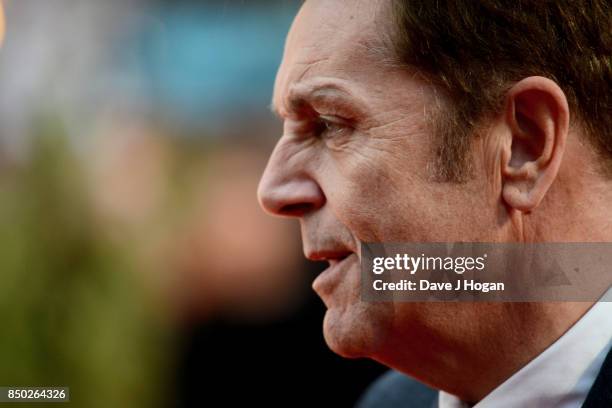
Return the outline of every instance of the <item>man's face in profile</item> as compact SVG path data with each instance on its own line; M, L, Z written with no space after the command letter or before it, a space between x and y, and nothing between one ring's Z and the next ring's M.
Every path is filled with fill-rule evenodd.
M350 6L335 0L305 1L288 35L284 58L276 79L272 106L284 122L283 134L273 152L259 188L260 201L266 210L275 214L295 217L300 220L304 252L309 259L329 261L330 267L315 279L313 286L328 308L324 323L325 339L332 349L342 355L375 357L383 342L392 341L388 333L409 332L416 326L428 326L430 330L460 333L455 324L457 313L470 313L474 306L453 306L454 313L445 305L366 303L360 301L360 265L359 242L400 242L499 241L512 239L513 231L498 224L499 191L486 170L497 163L488 163L477 153L492 148L483 142L473 142L472 177L464 183L437 182L434 161L438 140L434 133L431 118L439 105L434 88L416 74L388 63L391 56L386 47L384 25L385 2L367 0L351 2ZM427 342L424 337L414 342Z

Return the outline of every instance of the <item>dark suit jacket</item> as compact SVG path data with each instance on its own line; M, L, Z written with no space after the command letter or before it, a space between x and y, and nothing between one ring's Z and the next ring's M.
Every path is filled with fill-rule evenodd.
M369 387L357 403L355 408L438 408L438 391L428 387L404 375L394 371L389 371L382 376ZM612 350L607 356L597 377L584 403L582 408L612 408Z

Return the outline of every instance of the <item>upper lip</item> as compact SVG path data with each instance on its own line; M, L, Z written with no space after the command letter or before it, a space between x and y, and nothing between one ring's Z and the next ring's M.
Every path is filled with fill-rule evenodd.
M343 249L322 249L311 251L306 254L307 259L314 261L328 261L331 263L335 261L340 261L347 257L354 252L349 250Z

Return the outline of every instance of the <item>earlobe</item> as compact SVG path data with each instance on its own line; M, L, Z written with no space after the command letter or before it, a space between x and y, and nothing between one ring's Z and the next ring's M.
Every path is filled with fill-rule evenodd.
M505 128L509 131L511 142L506 145L502 154L502 165L503 199L511 207L522 212L530 212L540 204L557 176L564 152L569 126L569 110L566 97L557 84L551 80L543 77L528 77L515 84L507 93L504 115Z

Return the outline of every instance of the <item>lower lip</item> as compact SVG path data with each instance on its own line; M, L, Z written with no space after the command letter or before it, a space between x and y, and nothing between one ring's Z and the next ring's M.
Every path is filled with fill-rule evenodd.
M345 277L346 272L351 266L357 254L353 253L340 261L332 262L330 266L320 273L314 281L312 287L323 300L325 296L331 294L336 286L340 283L341 279Z

